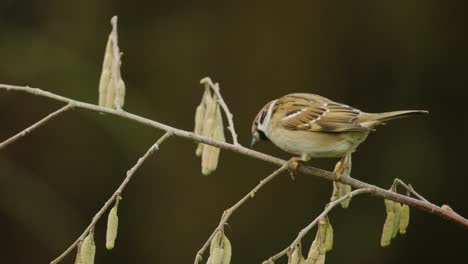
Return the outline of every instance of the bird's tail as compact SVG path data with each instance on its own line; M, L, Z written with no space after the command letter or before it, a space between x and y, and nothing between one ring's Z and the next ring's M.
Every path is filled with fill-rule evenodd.
M428 114L429 112L425 110L403 110L401 111L396 111L380 113L372 114L368 114L371 115L367 117L364 122L361 122L361 125L368 128L372 129L377 126L387 121L391 120L415 115Z
M415 115L428 114L429 112L425 110L403 110L401 111L396 111L381 113L376 114L373 118L375 120L380 122L385 122L391 120Z

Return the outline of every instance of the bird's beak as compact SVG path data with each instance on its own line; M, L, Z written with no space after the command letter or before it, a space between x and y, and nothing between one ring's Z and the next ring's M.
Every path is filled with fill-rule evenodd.
M252 147L257 143L260 141L260 136L258 132L255 132L252 137L251 146Z

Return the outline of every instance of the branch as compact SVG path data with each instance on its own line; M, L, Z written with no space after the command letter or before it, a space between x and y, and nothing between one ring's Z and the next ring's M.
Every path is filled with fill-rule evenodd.
M225 210L218 225L203 246L197 253L195 260L195 264L197 264L198 256L201 256L209 245L211 240L218 230L224 230L224 226L227 222L232 214L240 207L250 198L253 198L258 190L259 190L266 184L279 175L287 169L287 163L279 168L264 179L260 181L260 183L240 200L235 204L228 209Z
M397 178L394 181L394 185L399 185L406 189L406 191L410 193L419 199L426 202L431 203L421 195L414 190L412 186L408 184L408 185L406 184L401 180Z
M137 162L131 169L127 171L127 175L123 181L117 189L106 202L102 208L96 213L91 222L81 235L68 248L62 254L49 263L54 264L58 263L74 249L78 244L81 241L87 236L89 232L95 225L105 212L121 194L134 174L140 167L154 152L158 150L160 145L168 138L172 135L170 132L166 132L162 137L158 139L156 143L149 148L148 150Z
M59 115L72 108L73 108L73 105L74 104L70 103L52 113L35 123L29 127L13 136L1 143L0 144L0 149L4 148L5 147L14 142L22 137L27 135L33 131L37 128L43 125L47 122L51 120Z
M105 113L120 117L161 130L172 133L175 136L210 145L234 152L280 166L284 165L287 161L256 151L247 148L240 145L236 145L216 140L187 131L179 129L122 110L116 110L78 101L35 88L0 84L0 89L25 92L36 95L67 103L73 103L75 108L87 109L92 111ZM403 203L416 208L452 221L468 229L468 219L457 214L427 202L419 200L389 191L379 187L348 177L338 177L332 172L312 167L299 164L297 170L301 173L308 175L319 177L332 181L338 181L342 183L350 185L355 189L373 188L373 195L379 197Z
M237 134L234 127L233 116L233 115L229 110L221 95L219 85L218 83L213 83L210 77L204 77L199 83L204 84L212 89L216 95L217 98L219 103L223 109L226 115L229 124L228 129L230 130L232 137L234 146L235 145L240 145L238 142Z
M319 221L321 219L326 216L329 212L343 201L354 196L362 194L372 193L374 189L370 188L365 188L363 189L358 189L351 192L345 195L334 201L327 204L323 212L312 221L311 223L301 230L296 238L291 244L291 245L286 248L282 251L275 255L270 258L270 260L274 261L278 259L286 254L290 251L294 250L295 247L302 239Z

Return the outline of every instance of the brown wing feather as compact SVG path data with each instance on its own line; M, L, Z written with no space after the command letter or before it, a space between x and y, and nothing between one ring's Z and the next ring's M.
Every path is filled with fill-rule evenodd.
M283 108L285 115L281 119L281 124L286 128L292 130L302 130L318 132L335 132L358 131L368 131L369 129L360 125L357 121L358 117L361 113L359 110L343 104L337 103L320 96L309 94L292 94L279 99L277 102L277 109Z

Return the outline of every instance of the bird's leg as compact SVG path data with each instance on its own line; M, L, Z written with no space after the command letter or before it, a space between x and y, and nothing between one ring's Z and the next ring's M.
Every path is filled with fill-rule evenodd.
M301 163L306 162L310 160L310 156L304 154L300 157L292 157L292 158L288 160L287 168L292 179L294 180L294 174L298 167L300 162Z

